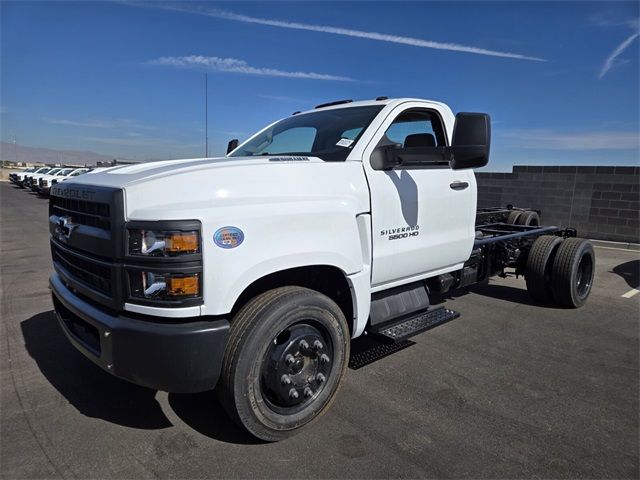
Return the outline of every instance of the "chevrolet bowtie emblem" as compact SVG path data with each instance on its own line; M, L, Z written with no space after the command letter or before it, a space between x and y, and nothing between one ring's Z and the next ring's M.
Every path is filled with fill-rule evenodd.
M57 231L59 239L66 242L69 238L74 230L78 225L73 223L71 217L67 216L62 216L64 217L59 217L58 222Z

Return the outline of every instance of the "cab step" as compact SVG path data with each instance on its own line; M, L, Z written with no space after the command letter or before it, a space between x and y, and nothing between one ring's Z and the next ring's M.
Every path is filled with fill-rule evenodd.
M356 370L379 360L415 344L415 343L409 340L393 343L384 342L373 335L364 337L360 337L352 341L350 357L348 365L350 369Z
M448 309L443 306L433 309L414 313L401 319L392 321L372 328L369 333L374 335L389 343L398 343L436 326L454 319L460 316L459 312Z

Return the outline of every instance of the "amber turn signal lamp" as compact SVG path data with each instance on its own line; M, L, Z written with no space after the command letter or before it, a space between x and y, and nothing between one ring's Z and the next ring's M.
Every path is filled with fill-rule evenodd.
M172 253L194 253L198 252L199 246L199 242L198 233L194 231L190 232L172 232L165 237L165 250Z
M199 282L198 275L192 275L190 276L172 277L168 276L166 279L166 289L167 295L172 296L199 295Z

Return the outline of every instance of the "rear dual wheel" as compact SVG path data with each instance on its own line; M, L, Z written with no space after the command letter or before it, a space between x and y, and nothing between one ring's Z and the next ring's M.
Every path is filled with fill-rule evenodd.
M349 354L349 330L342 311L331 299L313 290L294 286L279 288L263 293L246 304L233 319L218 390L218 395L226 411L237 423L261 440L274 441L284 439L312 422L327 411L334 399L347 366Z
M512 210L509 214L505 223L524 226L540 226L540 219L539 215L536 211L532 211Z
M595 254L592 244L587 240L576 238L568 238L560 245L554 259L551 281L551 288L555 301L564 307L575 308L580 307L586 302L591 290L595 274Z
M572 308L578 308L586 302L592 288L595 272L595 253L592 245L588 240L575 238L562 239L554 236L541 236L534 242L527 259L525 278L529 293L534 300L543 303L550 303L552 300L565 307Z

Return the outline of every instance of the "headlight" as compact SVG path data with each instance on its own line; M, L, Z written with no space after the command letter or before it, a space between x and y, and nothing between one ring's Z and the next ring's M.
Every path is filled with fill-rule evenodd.
M177 300L192 297L196 297L200 296L200 273L185 274L138 271L129 271L130 281L131 295L138 298L162 300Z
M196 254L200 253L200 235L198 230L178 231L137 229L135 230L129 230L129 255L157 257L170 257L174 256Z

